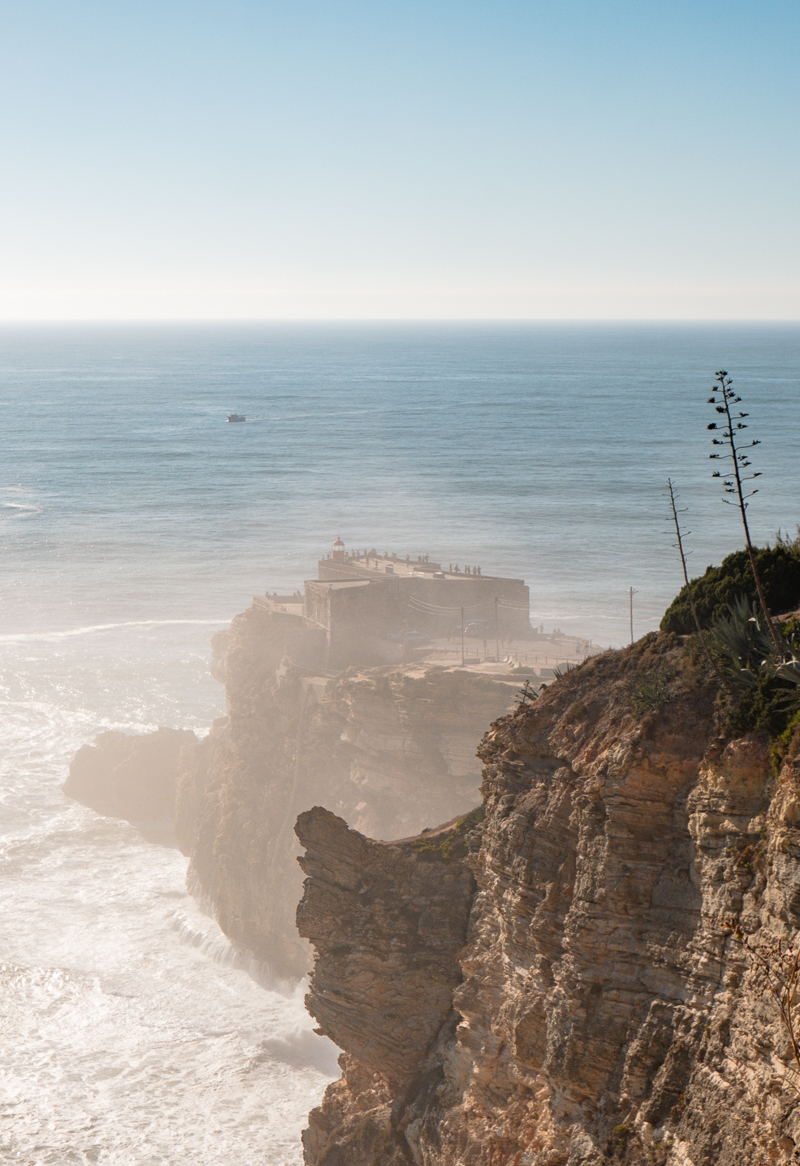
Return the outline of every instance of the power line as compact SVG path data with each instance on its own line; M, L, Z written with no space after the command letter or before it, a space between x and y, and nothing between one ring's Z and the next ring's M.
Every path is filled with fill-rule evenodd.
M488 607L491 601L486 601L473 605L466 605L463 607L451 607L431 604L425 601L412 596L408 600L408 605L416 609L425 613L438 614L447 614L465 611L476 611Z

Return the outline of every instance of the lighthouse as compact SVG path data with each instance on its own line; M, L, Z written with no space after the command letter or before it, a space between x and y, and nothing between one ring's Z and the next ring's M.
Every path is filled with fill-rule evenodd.
M345 553L345 544L338 536L332 545L332 560L342 562L344 561Z

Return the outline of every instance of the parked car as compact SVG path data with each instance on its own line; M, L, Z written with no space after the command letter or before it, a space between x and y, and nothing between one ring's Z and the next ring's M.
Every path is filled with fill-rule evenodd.
M488 621L472 621L467 623L464 630L467 637L486 638L489 634L489 628Z
M412 629L405 631L397 631L388 634L387 639L392 642L399 643L404 643L409 646L422 646L432 643L431 637Z

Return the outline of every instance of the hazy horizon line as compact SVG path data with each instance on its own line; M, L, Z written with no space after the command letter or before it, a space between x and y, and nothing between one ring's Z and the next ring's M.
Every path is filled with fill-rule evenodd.
M302 325L318 324L333 325L560 325L580 324L585 325L665 325L700 326L748 325L754 326L799 325L800 317L660 317L561 317L487 317L481 316L443 317L337 317L333 316L283 317L143 317L50 317L0 318L0 328L16 326L151 325Z

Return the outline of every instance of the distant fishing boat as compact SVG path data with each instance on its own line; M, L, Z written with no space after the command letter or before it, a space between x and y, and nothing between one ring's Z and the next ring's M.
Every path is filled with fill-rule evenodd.
M245 422L247 416L235 413L227 415L227 422Z

